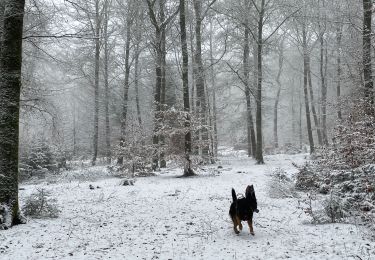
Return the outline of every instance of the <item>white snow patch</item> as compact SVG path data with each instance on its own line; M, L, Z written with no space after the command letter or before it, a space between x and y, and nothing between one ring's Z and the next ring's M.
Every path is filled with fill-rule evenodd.
M190 178L174 178L183 172L178 168L153 177L138 178L134 186L120 186L117 178L108 178L93 182L77 181L51 184L46 187L56 197L62 211L58 219L36 220L32 219L25 225L19 225L4 231L0 231L0 259L6 259L133 259L325 259L375 259L375 243L364 238L361 229L353 225L336 224L322 225L310 225L302 224L309 218L298 208L296 199L273 199L268 196L267 185L272 170L279 167L289 171L295 171L292 162L299 164L304 163L306 155L275 155L265 157L266 165L256 165L254 160L227 151L221 162L202 171L199 176ZM235 235L228 212L231 201L231 187L235 188L238 193L244 193L247 184L254 184L258 200L259 214L254 215L254 224L255 236L250 236L247 224L240 235ZM37 188L45 187L46 183L36 185L24 185L25 190L20 191L21 200ZM90 184L101 188L89 189ZM217 169L218 164L224 168Z

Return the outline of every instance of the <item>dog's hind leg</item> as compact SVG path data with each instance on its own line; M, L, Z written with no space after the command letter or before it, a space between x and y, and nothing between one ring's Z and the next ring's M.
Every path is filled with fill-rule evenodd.
M253 223L251 218L249 221L248 219L249 230L250 228L250 233L251 235L255 235L254 232L253 227Z
M237 229L238 222L237 221L237 217L232 217L233 225L234 225L233 228L235 233L238 234L239 234L239 231Z
M240 231L242 231L243 227L240 219L237 215L236 217L237 221Z

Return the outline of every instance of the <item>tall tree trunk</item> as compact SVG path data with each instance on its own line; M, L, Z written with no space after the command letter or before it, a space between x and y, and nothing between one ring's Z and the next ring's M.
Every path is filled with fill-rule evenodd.
M342 120L341 101L341 76L342 72L341 63L341 57L342 37L342 25L337 25L336 33L337 49L337 84L336 88L337 106L337 116L339 120Z
M264 23L263 22L264 18L265 6L265 0L261 0L261 6L259 12L258 28L257 45L257 86L256 105L257 109L256 110L256 127L257 135L256 158L257 164L264 164L263 154L262 119L262 88L263 74L262 61L263 39L263 27Z
M303 53L304 73L304 77L303 88L304 92L305 110L306 115L307 127L308 136L310 147L310 153L314 153L315 150L314 145L312 130L311 124L310 113L309 103L308 96L308 86L307 88L308 82L309 61L309 55L307 45L306 25L304 23L303 25L302 31L303 37Z
M364 11L363 20L363 64L364 86L364 90L366 105L366 113L370 114L374 114L374 95L372 73L371 45L372 29L372 22L373 0L363 0L363 13Z
M98 135L99 113L99 76L100 54L100 23L99 4L99 0L96 0L95 5L95 70L94 75L95 79L94 84L94 125L93 148L93 152L92 165L95 165L96 163L98 152L98 139L99 135Z
M278 88L275 100L274 109L274 147L277 148L279 147L278 136L278 106L281 92L281 88L282 86L280 78L283 70L284 52L283 39L279 47L279 60L278 64L279 68L276 80L276 82L278 86Z
M201 120L202 128L201 133L202 143L203 141L202 156L203 160L207 162L209 158L208 159L209 153L208 137L207 120L207 107L205 95L204 72L202 57L202 44L201 33L202 13L201 15L202 1L200 0L193 0L196 20L195 27L196 45L196 49L195 58L197 69L196 79L197 101L197 106L198 114Z
M192 139L190 125L190 108L189 93L188 70L189 66L188 61L188 53L187 42L186 23L185 0L180 0L180 29L181 33L180 35L181 39L182 61L182 72L183 94L184 110L186 114L186 119L184 124L185 130L184 142L185 152L185 157L186 161L184 169L184 176L189 176L195 174L191 168L191 161L190 157L192 150Z
M136 99L137 117L140 129L141 127L142 129L142 121L140 105L139 94L139 58L140 54L139 45L139 41L136 46L135 53L134 73L134 82Z
M109 61L108 36L108 23L109 19L108 15L109 9L109 4L108 0L106 0L105 4L104 19L104 74L104 78L105 98L104 102L105 108L105 133L106 147L106 151L107 163L110 164L111 162L111 155L110 134L110 130L109 109L109 86L108 65Z
M2 37L3 33L4 17L5 5L5 1L1 1L0 4L0 51L1 49Z
M161 65L160 63L161 71L161 101L160 99L161 106L161 110L165 111L166 107L166 90L167 92L166 85L166 30L164 26L161 30L161 37L160 41L161 53ZM159 140L160 138L160 144L161 148L160 155L160 168L166 168L166 163L164 150L165 148L165 139L164 135L160 135ZM165 15L164 10L165 0L159 0L160 21L165 21ZM161 119L164 125L164 114Z
M322 118L321 123L322 127L321 130L322 142L324 145L328 145L327 129L326 122L327 114L326 116L327 110L327 87L326 76L324 66L325 68L325 50L324 46L325 32L324 33L325 28L322 28L322 26L319 22L319 28L320 34L319 32L320 53L320 67L321 89L321 109L322 113L321 118ZM324 0L323 2L323 7L324 5ZM326 26L325 23L324 26Z
M322 145L322 138L320 125L317 113L315 108L314 95L313 87L312 83L311 68L311 64L310 55L308 51L307 50L306 56L307 54L306 61L307 70L308 78L308 83L310 95L311 110L313 115L314 123L316 128L318 140L319 145Z
M76 116L76 106L75 101L72 95L73 105L73 156L74 158L77 154L77 145L76 128L76 121L77 123Z
M191 98L190 100L191 112L196 115L197 114L197 110L196 106L197 102L196 83L196 76L198 73L195 57L194 36L194 30L192 25L191 23L190 30L190 40L191 60L191 65L190 67L193 73L191 73ZM197 155L199 154L199 131L195 131L192 135L192 154Z
M156 84L154 94L155 111L154 124L153 143L155 150L152 161L152 167L155 171L159 165L159 160L160 148L159 144L161 140L159 131L162 119L160 114L162 108L160 103L165 102L165 72L163 72L163 65L165 68L165 33L166 27L171 20L177 13L177 11L169 17L159 22L155 13L154 9L156 1L146 0L148 7L148 12L150 20L155 29L155 37L154 48L156 55L155 65L156 79ZM164 18L164 13L163 9L164 4L164 0L161 0L159 7L160 19Z
M121 148L125 147L126 129L126 124L128 109L128 102L129 96L128 98L129 86L130 64L129 60L130 54L131 29L132 23L130 16L129 15L126 22L127 26L126 32L125 53L125 78L124 83L123 104L122 110L121 127L120 148ZM117 164L122 165L123 163L123 155L118 158Z
M0 58L0 154L0 229L6 229L16 224L24 223L24 219L21 217L18 199L18 158L19 136L19 122L20 102L21 80L22 56L22 43L23 21L25 0L9 0L5 2L2 1L6 6L3 18L3 28L1 41Z
M249 46L249 30L248 26L245 26L244 37L244 45L243 60L244 74L245 92L246 104L247 138L247 145L248 155L249 157L253 156L254 158L256 149L256 144L254 128L252 112L251 103L251 98L249 78L250 69L249 62L249 55L250 51ZM247 20L245 24L248 24Z
M298 127L299 125L298 129L299 143L299 148L301 151L302 153L302 103L301 92L300 90L299 97L299 122Z
M212 98L212 114L213 134L213 155L215 158L217 157L218 145L217 120L217 116L216 97L216 79L214 65L213 48L213 35L212 20L210 20L210 66L211 78Z

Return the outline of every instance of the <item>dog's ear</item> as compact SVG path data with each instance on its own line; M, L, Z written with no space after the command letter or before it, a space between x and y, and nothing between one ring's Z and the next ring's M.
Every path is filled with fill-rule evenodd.
M245 192L245 196L248 197L255 193L253 185L248 185Z

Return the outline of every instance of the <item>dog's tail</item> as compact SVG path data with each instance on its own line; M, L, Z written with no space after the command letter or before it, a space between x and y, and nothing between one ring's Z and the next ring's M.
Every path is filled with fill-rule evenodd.
M232 196L233 202L236 202L237 201L237 197L234 189L232 187Z

